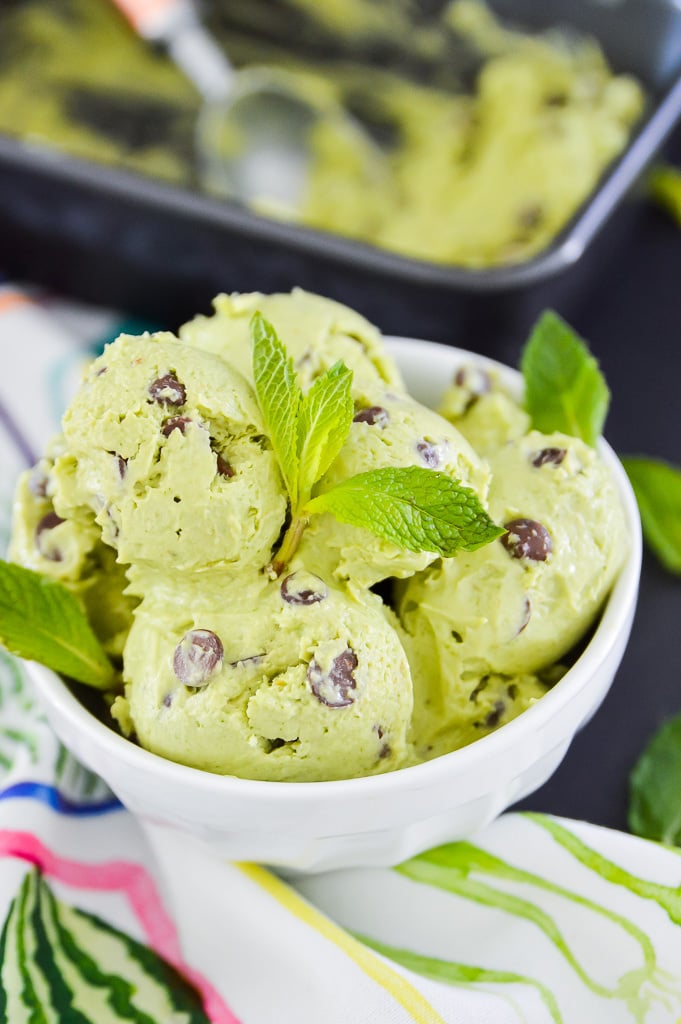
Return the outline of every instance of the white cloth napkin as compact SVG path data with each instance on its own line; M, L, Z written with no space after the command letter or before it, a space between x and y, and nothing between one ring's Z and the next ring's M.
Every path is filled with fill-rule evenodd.
M228 863L187 850L182 841L149 842L140 826L103 785L62 748L45 723L20 664L0 650L0 924L0 1020L15 1024L107 1024L122 1021L150 1024L486 1024L677 1024L681 1019L681 857L677 852L597 827L540 816L507 814L472 840L431 850L396 868L346 870L287 882L260 866ZM13 485L19 471L40 452L76 384L81 366L115 332L116 316L28 296L7 286L0 289L0 540L7 538Z

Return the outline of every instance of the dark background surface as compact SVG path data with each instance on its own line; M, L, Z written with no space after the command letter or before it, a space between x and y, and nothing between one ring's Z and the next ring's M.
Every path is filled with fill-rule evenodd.
M236 249L232 238L225 249L217 238L197 246L190 228L185 240L180 219L164 229L162 212L142 203L133 210L97 190L51 182L48 193L40 182L19 176L0 162L0 264L11 276L35 280L80 298L114 305L171 328L208 305L207 299L218 290L283 290L298 284L344 300L370 317L386 332L425 337L485 352L515 366L529 326L539 310L549 305L561 312L588 340L614 393L605 435L619 454L648 454L681 464L681 228L640 194L622 207L595 246L563 277L534 288L526 296L486 294L472 301L442 289L418 287L317 261L301 260L283 246L277 253L250 252L248 242ZM681 710L681 580L666 574L646 552L638 608L630 643L612 688L601 709L577 737L554 777L520 806L625 829L628 775L643 747L663 721ZM668 147L669 156L681 164L681 130Z

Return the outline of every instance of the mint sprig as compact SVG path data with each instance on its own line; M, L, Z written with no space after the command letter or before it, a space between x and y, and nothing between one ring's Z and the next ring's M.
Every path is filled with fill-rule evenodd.
M458 550L474 551L505 533L488 516L475 493L443 473L415 466L401 468L385 467L359 474L342 482L332 489L313 498L306 506L306 513L329 512L341 522L366 528L385 539L414 552L429 551L451 558Z
M301 505L308 501L314 484L323 476L339 453L347 438L353 418L354 406L351 393L352 373L340 360L315 381L302 401L298 422L299 478L298 491Z
M25 659L37 661L59 673L99 689L106 689L112 684L113 668L75 597L66 587L33 571L11 563L0 561L0 644L10 652Z
M521 357L521 368L525 384L525 406L534 428L544 433L560 432L580 438L593 447L602 432L609 405L610 393L596 360L591 354L586 344L561 317L548 310L542 315L532 331Z
M251 321L253 337L253 369L256 392L268 435L270 439L292 502L296 505L299 471L297 433L298 412L303 398L297 379L293 361L287 354L272 325L256 312Z
M291 507L290 524L268 570L273 578L281 574L297 549L311 515L328 511L341 522L362 527L410 551L429 551L449 558L458 550L475 550L504 533L492 522L474 492L440 472L419 467L388 467L357 475L313 498L312 492L340 452L350 432L354 409L351 391L352 371L339 361L316 380L304 397L300 389L292 363L273 327L257 312L252 319L253 362L256 393L288 493Z
M631 774L628 819L629 827L635 834L671 845L681 845L681 714L666 722L652 738L640 756Z
M644 536L649 546L665 568L673 573L681 574L681 470L663 461L640 456L624 456L622 461L633 488L639 508Z

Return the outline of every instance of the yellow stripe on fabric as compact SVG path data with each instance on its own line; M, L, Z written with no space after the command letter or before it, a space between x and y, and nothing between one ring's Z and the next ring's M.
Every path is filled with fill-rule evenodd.
M400 974L391 968L354 938L310 905L291 888L265 869L251 863L238 863L237 867L248 877L267 892L296 917L336 946L360 967L363 972L392 996L412 1017L417 1024L447 1024L444 1020L416 988Z

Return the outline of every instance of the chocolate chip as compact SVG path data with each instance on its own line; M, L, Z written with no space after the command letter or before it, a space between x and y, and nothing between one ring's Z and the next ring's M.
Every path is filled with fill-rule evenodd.
M486 675L481 678L469 695L469 700L474 703L477 703L477 699L480 693L484 691L488 687L489 676Z
M380 745L378 756L379 759L384 759L390 756L392 752L390 745L387 741ZM382 740L384 736L384 728L377 724L373 726L379 740Z
M127 466L128 460L120 455L116 455L115 457L117 461L117 466L120 478L124 480L127 470Z
M500 538L502 544L511 556L518 559L527 559L533 561L545 561L552 552L553 548L551 537L545 527L540 523L531 519L522 518L505 523L504 527L508 532Z
M173 373L169 373L156 379L149 385L148 392L152 399L158 404L178 407L184 405L186 401L186 390L184 386Z
M440 453L437 446L429 442L424 439L416 444L416 450L423 463L430 468L434 468L440 464Z
M298 571L286 576L281 585L280 590L283 600L290 604L297 605L311 605L323 601L328 595L328 588L324 581L314 574L303 571Z
M273 739L265 739L263 745L266 753L270 753L275 750L282 748L280 747L286 746L288 741L282 738L278 737Z
M222 666L224 651L221 640L214 632L204 629L194 629L187 632L175 649L173 660L173 666L175 674L179 680L187 686L194 687L203 687Z
M506 709L505 701L500 700L495 701L493 708L489 712L484 720L484 726L488 728L493 728L499 725L501 719Z
M374 406L360 409L353 418L353 422L362 423L366 423L369 425L376 425L381 428L385 428L389 422L390 417L388 412L385 408L378 406Z
M232 478L235 474L235 471L227 459L219 453L216 453L217 461L217 471L220 476L228 478Z
M174 697L174 691L168 691L164 696L162 700L162 706L166 708L170 707L173 701Z
M356 688L356 681L353 674L358 664L358 659L354 651L349 647L332 660L331 667L326 675L315 659L310 662L307 672L307 677L311 690L320 702L331 708L337 708L349 706L354 702L354 697L348 692Z
M478 397L489 392L491 388L491 383L489 375L479 367L466 366L468 367L461 367L456 373L454 379L454 383L470 392L472 396Z
M63 561L63 555L61 550L46 543L43 535L66 521L62 517L58 516L56 512L52 511L41 518L35 529L35 535L36 545L42 556L48 560L58 562Z
M183 416L177 416L168 419L162 424L161 432L165 437L169 437L174 430L179 430L183 436L187 425L192 422L191 418Z
M263 653L247 656L236 660L229 663L231 668L238 668L247 665L256 665L264 659L265 653Z
M114 514L111 506L107 506L106 509L107 516L111 525L111 529L112 539L117 539L120 534L120 528L114 517Z
M519 226L523 232L529 232L539 227L544 217L544 211L541 205L537 204L529 204L521 208L518 214L518 222Z
M106 366L97 371L96 376L98 377L108 372L108 367Z
M527 626L531 617L531 603L529 597L526 595L524 599L523 609L521 617L521 623L517 631L516 635L520 635Z
M538 468L546 464L558 466L562 463L567 453L567 449L563 448L548 447L536 452L531 458L532 465Z

